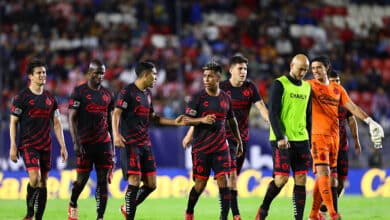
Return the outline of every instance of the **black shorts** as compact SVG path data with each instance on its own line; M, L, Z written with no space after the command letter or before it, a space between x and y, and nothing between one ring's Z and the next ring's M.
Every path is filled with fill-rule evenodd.
M228 142L230 151L231 163L230 162L231 170L232 171L236 171L238 175L239 174L242 168L243 164L245 160L247 148L247 142L243 142L243 152L242 156L237 158L237 143L235 140L229 139L228 138Z
M230 174L230 154L228 148L224 148L226 149L209 153L206 153L202 151L192 151L193 173L193 178L204 179L208 179L210 175L211 169L213 170L215 179L222 175L226 174Z
M337 161L337 173L338 177L343 178L344 180L347 178L348 174L349 167L348 165L349 161L348 154L348 150L344 150L349 148L345 147L346 146L339 146L339 149Z
M156 165L153 153L150 146L142 146L126 145L126 148L120 148L120 153L121 165L124 178L127 180L129 175L140 175L143 177L156 175Z
M22 157L27 171L32 170L40 170L41 173L45 175L50 171L51 167L51 150L38 150L34 148L30 147L27 147L19 150L21 157Z
M291 147L288 149L282 149L277 148L277 141L270 141L273 152L273 175L277 175L288 176L290 175L290 167L293 172L293 175L303 174L307 174L311 165L311 155L309 147L309 141L289 141Z
M101 143L89 145L88 144L84 144L83 146L85 150L85 154L83 158L79 156L77 156L77 171L80 172L90 172L92 169L94 164L96 168L100 168L111 169L113 166L113 162L112 147L111 142L107 142L105 143Z

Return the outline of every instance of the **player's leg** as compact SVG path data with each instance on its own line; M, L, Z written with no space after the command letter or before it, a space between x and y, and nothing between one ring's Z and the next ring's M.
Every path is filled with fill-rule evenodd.
M194 208L201 194L206 186L210 173L210 166L207 162L207 155L202 152L203 151L200 151L196 152L192 152L193 173L194 185L191 189L191 190L188 197L187 208L185 212L185 219L188 220L192 220L194 217Z
M231 170L230 165L230 153L228 148L225 150L214 152L209 156L208 160L214 172L214 177L217 181L217 183L219 190L219 197L221 208L220 216L220 220L227 220L228 215L230 206L231 196L231 192L229 186L228 176Z
M265 195L262 203L259 208L255 220L263 220L268 215L268 211L273 200L280 192L283 187L287 182L289 177L290 169L290 160L289 151L286 149L279 149L276 142L272 140L271 144L273 152L273 168L274 166L273 174L274 178L269 184Z
M113 158L112 151L111 142L106 142L108 143L103 143L95 146L95 153L93 159L93 163L95 164L97 176L97 184L95 193L95 197L97 210L97 219L103 219L106 208L108 196L108 175L109 170L113 168Z
M306 201L306 180L307 174L309 170L311 154L310 152L309 141L300 141L298 142L290 142L291 148L289 149L291 157L291 167L293 171L294 175L294 183L295 183L293 191L293 199L294 215L294 219L299 220L303 219L304 210Z
M231 161L230 166L231 166L231 170L229 178L229 183L231 195L231 209L233 217L234 220L241 220L238 205L237 194L237 169L238 171L237 163L238 157L237 159L236 152L236 142L232 140L228 140L230 152ZM245 155L242 156L245 157ZM242 162L241 165L242 167Z
M76 167L77 175L76 180L72 183L72 187L70 199L68 207L68 220L77 220L78 218L78 208L77 201L85 186L88 181L93 164L90 158L93 158L90 151L89 152L89 148L86 148L86 154L82 156L80 155L79 154L76 158Z
M336 156L337 158L337 151L335 152L334 144L334 140L332 136L316 135L312 135L312 148L313 166L315 166L316 180L319 188L318 192L320 193L321 197L327 208L331 216L335 216L338 215L334 208L333 204L333 200L331 192L331 172L330 167L336 167L337 165ZM311 218L318 216L319 212L320 206L317 207L318 201L313 201L312 209L310 215ZM313 198L318 198L318 196L313 194Z
M142 203L156 188L156 175L148 175L150 176L146 176L142 177L143 185L139 190L136 199L136 205L138 205Z
M134 146L130 146L126 145L126 147L121 149L121 160L124 176L128 182L128 184L125 196L125 212L121 212L125 215L126 220L132 220L135 218L136 208L136 198L138 193L139 187L141 180L141 153L140 147Z
M51 168L51 150L47 150L49 151L40 151L40 174L39 188L39 192L36 203L37 211L36 209L35 219L38 220L42 219L46 205L47 201L47 185L46 185L48 177L48 174Z
M156 167L153 153L152 152L150 147L144 149L141 162L142 171L143 177L142 175L143 186L139 188L139 190L136 199L136 205L138 205L142 203L156 188Z
M27 213L24 219L32 219L34 215L34 205L39 192L39 187L40 171L38 162L39 158L38 152L35 149L27 148L20 151L21 157L22 157L27 171L29 176L29 182L27 185L26 206L27 204Z

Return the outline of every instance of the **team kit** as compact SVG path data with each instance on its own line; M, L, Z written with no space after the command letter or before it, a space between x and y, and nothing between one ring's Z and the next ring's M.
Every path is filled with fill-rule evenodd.
M273 175L261 204L253 212L256 220L266 220L272 202L287 182L292 171L294 183L292 215L294 219L303 219L306 200L306 178L311 167L315 175L312 203L309 216L310 220L342 219L336 202L344 187L344 182L348 174L348 145L345 127L349 125L354 141L355 152L362 152L357 131L356 117L369 126L369 134L375 148L382 148L383 128L352 101L340 83L339 72L333 69L328 56L320 56L310 59L305 54L297 54L291 59L288 74L278 77L272 82L267 106L254 83L247 79L248 59L239 53L230 58L227 80L222 80L223 68L219 63L212 61L203 66L203 88L191 95L182 114L173 119L161 116L154 111L151 90L157 81L157 66L151 61L139 61L135 67L136 80L122 88L116 95L102 85L106 69L105 64L96 58L91 61L86 74L86 81L74 88L69 100L69 128L73 143L73 149L76 160L77 177L73 183L68 206L68 220L78 220L78 199L88 181L91 171L95 169L97 177L95 196L96 204L96 219L103 219L107 205L108 189L116 160L120 160L124 180L128 181L123 204L120 208L125 220L137 219L136 214L137 207L156 189L156 164L153 153L149 129L150 123L169 126L185 126L189 128L182 140L182 148L191 150L193 185L189 192L183 220L196 220L195 207L211 175L217 183L219 194L219 220L227 220L230 211L234 220L241 220L237 188L237 178L240 174L246 154L249 137L249 116L252 106L258 109L262 118L270 127L269 139L272 149ZM43 88L46 82L46 65L42 60L34 59L27 64L28 86L13 97L10 120L10 161L23 160L28 176L25 220L43 219L47 198L47 181L51 165L52 140L49 134L52 128L59 144L61 157L64 162L68 157L56 98ZM309 70L314 75L309 81L304 79ZM119 149L119 155L115 154L115 147Z

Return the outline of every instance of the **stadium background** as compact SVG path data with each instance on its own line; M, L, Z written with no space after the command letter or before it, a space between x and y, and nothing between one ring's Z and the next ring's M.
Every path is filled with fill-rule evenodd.
M269 85L275 77L287 73L290 58L300 51L312 57L319 54L328 54L332 60L333 67L342 72L342 82L353 100L383 125L387 137L390 129L390 1L339 0L311 1L263 0L187 1L171 0L125 1L81 0L65 1L47 0L27 1L1 1L0 3L0 69L1 73L0 88L0 199L24 199L27 177L21 162L14 164L8 160L9 144L9 107L13 96L22 88L26 86L27 78L25 71L26 65L32 57L42 57L48 64L47 89L54 93L59 103L70 159L66 164L58 163L58 145L54 141L53 168L48 184L50 198L68 198L71 181L75 179L73 148L68 130L67 115L68 97L74 86L82 83L90 60L95 57L103 60L107 67L104 85L115 92L135 79L133 64L140 60L150 59L156 62L159 72L157 86L153 89L155 110L162 115L172 118L183 112L185 101L191 93L201 88L201 67L212 59L219 61L227 70L229 57L239 52L249 58L249 78L255 82L263 98L267 101ZM152 141L158 167L158 190L151 196L156 198L175 197L185 197L192 184L190 177L190 160L188 152L183 151L180 144L187 128L151 127ZM374 151L369 140L367 126L360 123L359 130L363 151L361 156L357 156L350 150L350 164L352 168L346 193L374 197L390 197L390 160L389 137L384 138L382 151ZM249 152L245 166L246 170L239 178L239 192L241 197L263 196L271 174L272 163L269 144L267 140L268 128L254 109L251 115L251 135ZM122 198L125 184L121 179L121 172L117 170L110 188L111 195L116 198ZM92 177L82 197L86 198L93 195L95 177ZM218 190L212 180L207 189L207 195L215 196ZM291 187L286 187L284 196L291 196ZM308 191L312 186L312 178L309 178Z

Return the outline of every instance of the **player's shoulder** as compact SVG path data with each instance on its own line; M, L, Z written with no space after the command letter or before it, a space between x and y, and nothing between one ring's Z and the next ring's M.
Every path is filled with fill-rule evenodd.
M221 87L219 88L224 88L231 87L231 84L229 80L227 80L229 79L225 80L221 82L220 82L219 86Z

